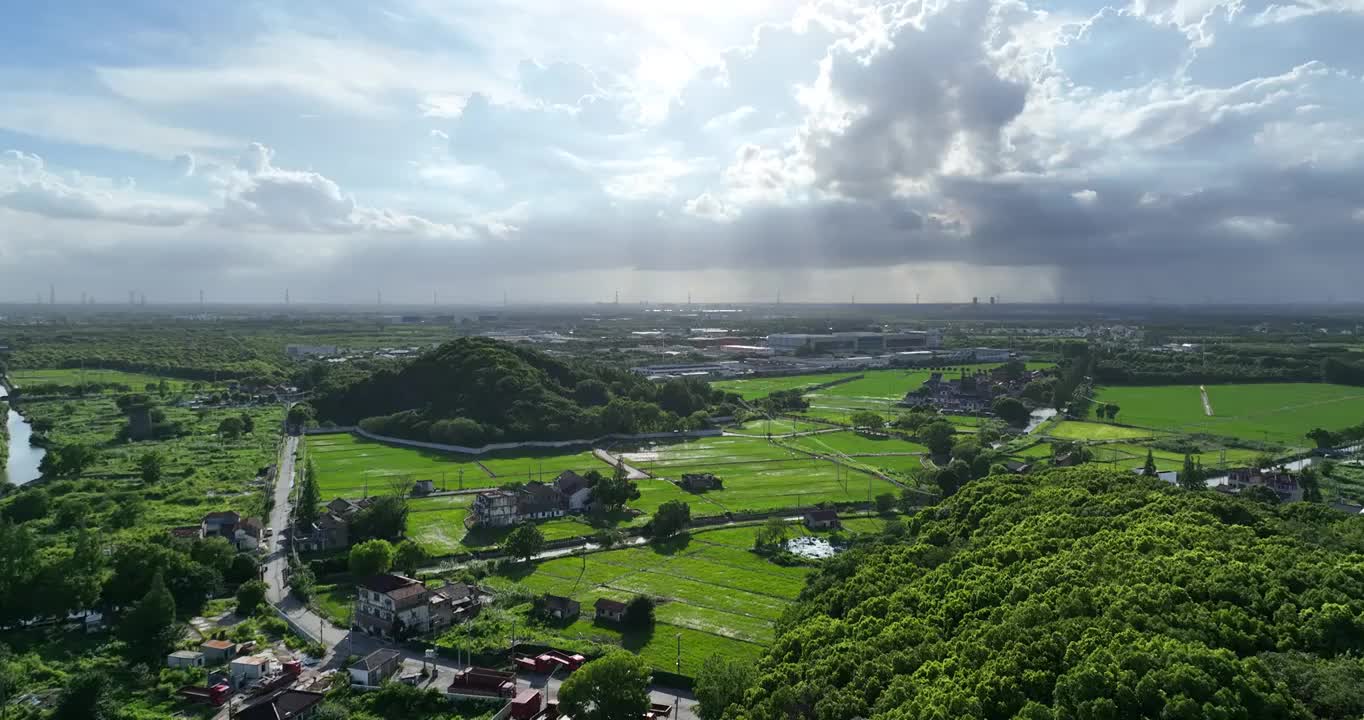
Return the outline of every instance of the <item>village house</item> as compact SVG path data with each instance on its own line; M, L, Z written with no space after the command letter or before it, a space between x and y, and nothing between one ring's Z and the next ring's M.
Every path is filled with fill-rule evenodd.
M204 654L200 652L188 650L182 650L171 653L167 657L167 667L179 669L188 668L200 668L205 666Z
M567 470L560 474L553 482L553 486L563 499L569 512L575 513L585 511L590 503L591 497L591 490L586 479L571 470Z
M435 492L434 480L420 480L415 483L411 492L412 496L426 496Z
M325 699L325 693L290 689L286 689L272 693L264 700L236 711L235 716L236 720L304 720L315 715L317 710Z
M723 489L723 482L716 476L709 473L684 473L678 483L679 487L691 493L700 493L712 490L718 490Z
M573 506L575 496L583 509L590 503L590 488L576 487L574 481L561 475L553 485L533 481L512 490L502 489L484 491L477 494L466 522L469 526L490 527L505 527L533 520L541 520L563 517ZM564 481L561 486L575 490L570 495L560 490L560 480Z
M477 616L481 610L481 600L476 586L460 582L452 582L432 591L432 597L433 617L437 611L433 609L438 605L443 605L440 613L447 615L446 624L450 624L467 621Z
M394 639L401 635L421 634L430 631L430 593L420 581L397 575L385 574L368 577L358 585L353 623L366 633Z
M201 539L203 536L203 526L182 526L169 529L168 533L171 538L188 540Z
M595 603L595 619L618 623L623 620L627 607L626 603L606 598L600 598Z
M390 649L382 649L372 652L348 668L352 686L376 687L381 685L396 673L401 664L400 653Z
M804 523L806 527L813 530L838 528L840 524L836 511L831 509L814 509L807 511L804 515Z
M1277 493L1283 502L1295 502L1303 499L1303 490L1294 474L1286 471L1264 470L1253 468L1241 468L1228 471L1226 486L1238 493L1252 487L1266 487Z
M237 644L227 640L207 640L200 645L200 651L204 656L206 666L216 666L225 663L235 655L237 650Z
M257 656L246 656L233 659L229 664L229 677L234 688L239 688L264 678L268 670L269 662L268 658Z
M581 607L579 602L566 597L551 594L547 594L541 597L541 606L545 615L557 620L564 620L576 618L580 615Z
M304 552L314 552L348 548L350 544L349 527L355 516L374 502L370 498L354 501L343 498L335 498L326 505L313 525L309 527L296 527L293 539L294 546Z
M517 524L522 521L518 509L518 495L510 491L498 489L480 492L476 495L469 517L471 523L483 527L504 527Z
M249 551L259 547L264 527L259 520L254 518L244 518L234 511L221 511L207 514L200 523L200 537L224 537L240 551Z

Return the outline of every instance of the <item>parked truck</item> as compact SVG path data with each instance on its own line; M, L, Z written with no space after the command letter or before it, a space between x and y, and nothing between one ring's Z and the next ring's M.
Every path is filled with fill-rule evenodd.
M515 673L475 667L471 667L455 672L447 691L450 695L465 695L485 697L499 697L512 698L516 692L516 677Z
M186 686L179 689L178 694L187 701L214 706L222 706L231 695L230 687L223 682L212 686Z

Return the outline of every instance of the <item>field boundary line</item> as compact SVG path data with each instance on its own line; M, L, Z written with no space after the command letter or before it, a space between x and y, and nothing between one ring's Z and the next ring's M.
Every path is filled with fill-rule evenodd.
M749 618L775 624L776 620L749 613L725 609L685 599L674 595L663 595L670 601L718 612ZM609 584L602 584L598 586L617 591L637 595L646 595L650 594L613 586ZM783 598L771 598L782 602L787 605L794 604L794 600ZM733 588L723 588L729 590Z

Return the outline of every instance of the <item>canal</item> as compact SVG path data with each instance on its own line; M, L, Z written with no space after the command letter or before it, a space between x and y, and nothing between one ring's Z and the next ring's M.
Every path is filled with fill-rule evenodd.
M7 431L8 457L4 468L0 469L0 481L21 485L37 479L40 475L39 466L45 454L45 449L31 445L32 429L28 421L17 411L6 403L5 420ZM0 400L7 399L7 394L4 385L0 383Z

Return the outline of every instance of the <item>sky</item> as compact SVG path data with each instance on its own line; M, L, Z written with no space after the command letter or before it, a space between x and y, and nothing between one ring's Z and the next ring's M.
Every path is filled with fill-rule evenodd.
M195 0L53 0L0 6L7 42L0 44L0 302L46 300L50 283L63 303L86 293L104 303L125 302L130 290L157 301L273 302L287 290L297 302L478 303L565 301L762 301L954 302L996 295L1004 301L1364 301L1364 51L1364 0L929 1L649 0L312 0L212 3Z

